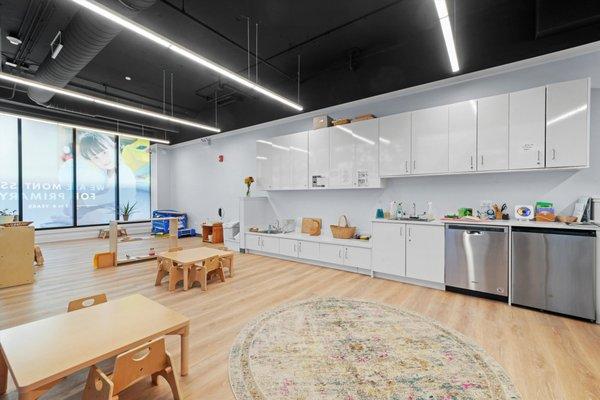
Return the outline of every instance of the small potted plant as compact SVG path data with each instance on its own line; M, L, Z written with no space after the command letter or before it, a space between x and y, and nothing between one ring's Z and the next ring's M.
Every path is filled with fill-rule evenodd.
M250 196L250 191L252 183L254 183L255 182L253 177L251 176L249 176L244 179L244 182L247 187L246 196Z
M128 202L123 206L122 206L120 211L123 219L123 221L128 221L131 214L132 215L135 211L135 207L136 209L137 202L132 203Z
M3 209L4 210L0 210L0 224L3 224L13 222L15 219L16 214L16 210Z

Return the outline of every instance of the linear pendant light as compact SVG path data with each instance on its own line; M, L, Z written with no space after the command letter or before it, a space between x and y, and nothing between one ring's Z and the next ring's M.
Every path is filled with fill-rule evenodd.
M302 106L268 89L249 80L190 50L161 35L150 30L118 14L106 7L93 1L87 0L70 0L81 6L129 30L134 32L159 45L164 47L205 67L236 82L288 106L298 111L303 111Z
M79 129L80 130L86 130L101 133L136 139L143 139L148 140L152 142L164 144L171 144L168 140L125 133L91 127L75 124L65 123L34 117L24 116L16 114L10 113L0 112L0 116L5 116L34 121L63 127Z
M178 118L159 113L138 108L126 105L73 91L37 82L32 80L14 76L6 73L0 72L0 79L11 82L37 88L59 94L85 101L102 105L109 107L158 119L174 123L193 127L214 132L219 133L220 129L188 120Z
M448 12L446 2L446 0L435 0L435 4L443 34L444 39L446 47L452 70L452 72L457 72L460 70L451 26Z

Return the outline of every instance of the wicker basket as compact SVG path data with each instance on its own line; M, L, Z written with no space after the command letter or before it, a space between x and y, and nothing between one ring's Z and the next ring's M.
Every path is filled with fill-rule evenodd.
M331 231L334 238L343 239L350 239L355 235L356 231L356 227L348 227L348 220L346 216L342 214L338 221L338 225L330 225Z

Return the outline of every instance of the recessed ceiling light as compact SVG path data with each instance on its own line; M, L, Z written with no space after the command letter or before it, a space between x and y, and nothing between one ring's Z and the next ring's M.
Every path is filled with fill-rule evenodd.
M221 132L218 128L202 124L192 121L170 116L156 112L146 110L139 108L92 96L66 89L15 76L11 74L0 72L0 79L3 80L20 84L30 87L33 87L66 96L93 103L98 104L132 113L144 115L149 117L166 121L178 124L185 125L218 133Z
M459 71L459 65L450 21L446 3L446 0L434 0L440 23L442 30L445 43L447 51L451 66L452 72L455 72Z
M121 26L142 36L160 46L164 47L209 69L238 83L286 105L299 111L303 110L302 106L256 83L251 81L212 61L196 53L191 51L169 39L162 36L149 29L126 18L114 12L110 9L94 1L86 0L70 0L83 7Z
M125 76L125 80L130 81L133 79L129 76Z
M17 46L21 44L22 44L22 40L15 36L9 35L7 35L6 38L12 45L16 45Z

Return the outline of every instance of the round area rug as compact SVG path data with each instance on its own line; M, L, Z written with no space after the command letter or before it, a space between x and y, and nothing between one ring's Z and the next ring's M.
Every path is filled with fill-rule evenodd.
M382 304L346 299L326 298L315 299L287 305L263 314L247 325L238 336L231 350L229 370L231 386L237 400L277 400L281 399L308 400L369 400L384 399L395 400L520 399L519 394L501 367L481 349L461 335L419 315Z

